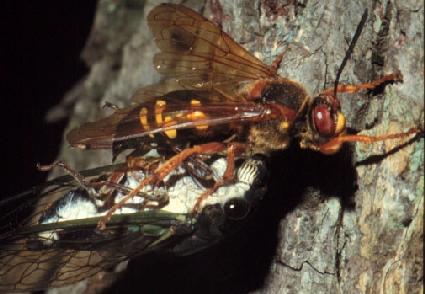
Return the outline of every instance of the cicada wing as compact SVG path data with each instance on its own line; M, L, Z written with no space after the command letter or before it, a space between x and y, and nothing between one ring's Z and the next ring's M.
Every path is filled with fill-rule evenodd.
M111 271L118 263L154 250L165 249L175 241L177 236L174 228L180 224L186 226L181 221L185 217L177 214L145 213L141 212L137 214L122 214L115 217L100 234L95 231L96 225L100 218L75 220L62 223L31 225L21 227L11 234L3 235L0 244L0 291L29 291L40 290L52 287L60 287L75 283L90 277L100 272Z
M70 206L70 202L62 202L66 197L76 199L83 191L78 183L72 177L64 176L0 203L0 210L6 212L2 213L1 220L2 225L0 233L0 292L16 292L40 290L52 287L59 287L75 283L94 275L99 272L109 271L122 261L144 253L161 249L165 249L183 234L190 234L190 225L186 231L186 215L167 213L158 211L130 213L114 215L104 231L96 232L96 226L101 217L84 218L65 221L57 220L52 222L46 221L50 209L61 205ZM88 180L100 182L114 170L120 169L123 165L115 165L82 172ZM176 231L177 227L185 227L183 231ZM26 211L32 206L32 211Z
M0 255L0 291L30 291L43 290L52 287L60 287L75 283L90 277L99 272L110 269L113 265L118 263L127 256L109 256L108 252L67 250L55 249L33 250L27 250L25 244L15 244L10 248L2 248Z
M159 241L158 245L164 246L167 241L163 235L168 230L164 229L163 233L155 236L151 234L124 234L107 238L91 238L86 235L84 239L78 239L78 234L88 233L77 230L73 232L75 239L48 241L35 240L35 235L22 235L20 240L15 240L10 244L1 245L0 258L0 291L30 291L45 289L51 287L60 287L74 283L90 277L99 272L110 271L119 263L133 257L155 249L154 243Z
M36 189L29 193L24 193L14 201L7 201L7 204L23 203L28 201L33 204L33 198L38 200L34 211L20 219L21 210L13 211L2 218L2 222L9 224L3 227L0 237L0 292L40 290L50 287L60 287L80 281L100 272L111 270L120 262L148 252L169 252L180 255L191 254L204 249L220 241L228 234L242 227L245 218L263 195L266 181L266 168L263 160L251 159L245 161L238 167L236 182L228 187L222 187L221 192L211 197L211 202L205 203L204 210L198 215L187 214L196 202L200 187L185 173L181 174L179 184L170 179L169 201L174 201L174 205L160 206L172 212L156 209L142 211L136 207L133 213L114 214L103 231L95 231L100 218L97 205L94 213L95 217L68 217L68 221L63 221L64 212L59 213L58 208L81 212L82 207L88 210L88 206L74 206L79 201L93 205L97 202L71 177L63 177L45 184L42 190ZM92 171L82 172L91 183L99 183L103 185L95 191L102 191L104 187L119 191L128 187L127 181L120 181L117 185L109 186L104 178L113 178L111 174L117 171L121 172L122 164L115 167L100 168ZM226 159L220 158L211 163L224 172ZM131 171L126 176L134 181L140 178L142 171L137 171L138 175ZM174 210L182 200L187 204L187 208L178 212ZM149 195L140 196L147 200L155 196ZM57 199L53 204L50 198Z

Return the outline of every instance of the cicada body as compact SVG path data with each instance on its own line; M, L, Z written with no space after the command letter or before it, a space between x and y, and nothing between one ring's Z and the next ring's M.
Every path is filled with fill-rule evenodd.
M159 187L147 187L120 209L116 210L104 230L95 229L99 220L111 206L149 174L148 170L127 170L124 165L117 165L86 171L81 173L85 180L84 185L69 176L56 179L25 193L2 202L1 208L14 207L12 211L2 216L2 230L0 238L0 290L5 291L23 291L43 289L50 287L59 287L77 282L100 272L112 270L118 263L150 252L169 253L177 255L188 255L210 246L225 237L228 233L238 229L265 192L265 182L267 175L264 161L259 158L253 158L240 163L237 169L237 180L234 184L218 190L204 203L201 213L192 215L191 211L199 191L206 188L182 167L174 172ZM208 162L216 176L220 176L226 163L223 158ZM34 210L22 221L17 222L31 205ZM146 161L154 166L158 159Z

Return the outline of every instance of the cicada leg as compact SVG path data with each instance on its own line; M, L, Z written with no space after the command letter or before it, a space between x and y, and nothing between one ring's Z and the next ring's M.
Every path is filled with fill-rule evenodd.
M345 85L341 84L337 86L336 92L339 93L354 93L358 92L362 90L372 90L391 82L399 82L403 81L403 77L401 73L393 73L395 74L391 74L385 75L379 79L365 83L352 85ZM335 89L336 88L333 87L326 89L319 94L321 95L331 95L331 97L334 93Z
M45 165L37 164L37 169L40 171L48 172L57 167L62 169L77 181L81 187L88 191L90 190L89 184L85 177L82 175L77 171L71 168L66 162L62 161L56 161L51 164L47 165Z
M92 199L94 201L98 200L99 195L102 195L102 200L104 204L101 205L108 209L113 206L114 202L114 197L113 195L114 191L119 190L125 193L132 191L120 184L126 173L125 171L118 169L113 171L108 175L107 180L97 181L91 181L69 166L66 162L62 161L56 161L51 164L47 165L42 165L38 164L37 167L40 171L49 171L55 168L61 168L78 182L79 186L88 192L88 194ZM148 198L145 194L140 195L138 194L137 196ZM95 189L99 189L98 191Z
M138 186L129 193L122 198L121 201L112 206L105 215L106 216L102 217L98 224L98 229L103 230L106 226L106 224L112 216L115 211L123 206L127 202L139 193L142 189L148 185L154 185L162 181L167 175L178 167L185 160L192 155L197 154L215 154L226 150L226 145L222 143L215 142L195 146L183 150L179 153L169 159L161 165L155 169L155 170L152 174L141 181Z
M183 163L185 171L189 174L192 178L198 180L195 182L201 186L201 182L204 187L208 186L212 186L213 178L213 171L209 165L205 162L203 157L206 157L202 154L194 154L187 158ZM174 152L178 153L183 150L179 147L173 147Z

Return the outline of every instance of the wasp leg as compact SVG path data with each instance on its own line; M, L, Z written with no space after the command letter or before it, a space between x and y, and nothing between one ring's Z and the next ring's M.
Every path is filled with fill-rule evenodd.
M130 170L141 170L149 172L153 172L160 164L162 158L151 158L147 159L146 157L140 156L128 156L127 159L127 165Z
M395 74L391 74L385 75L379 79L366 83L354 85L338 85L336 91L338 93L354 93L358 92L362 90L372 90L391 82L399 82L403 81L403 77L401 73L393 73ZM327 89L326 89L319 94L321 95L333 95L336 88L332 87Z
M270 66L271 70L272 68L273 73L277 75L277 72L283 59L284 55L285 52L280 52L282 53L278 54Z
M214 183L213 187L209 188L198 197L195 205L192 210L192 213L199 213L202 207L202 203L210 196L219 188L227 184L231 183L234 179L235 173L234 174L235 168L235 157L236 155L244 152L247 147L243 144L235 143L231 143L227 149L227 165L222 178Z
M161 165L155 169L152 175L149 176L142 180L136 188L122 198L120 202L117 203L109 209L105 216L101 218L98 224L98 229L103 230L106 226L106 224L112 216L115 211L123 206L127 202L140 192L145 186L149 185L153 185L158 183L163 180L166 176L180 165L185 160L189 157L194 154L215 154L223 151L226 149L226 145L218 142L211 143L198 145L183 150L179 153L172 157Z
M198 154L194 154L190 156L183 162L184 168L189 175L205 184L213 180L213 172L209 165L205 161L205 156ZM127 165L130 170L141 170L153 173L156 168L164 161L164 156L158 157L159 158L148 157L148 158L142 155L133 156L132 154L127 157ZM179 147L173 146L172 149L174 153L172 155L180 153L183 149Z
M417 128L410 128L407 132L399 133L387 134L379 136L357 135L343 135L334 138L324 144L316 146L319 151L324 154L333 154L338 151L343 143L350 142L358 142L366 144L371 144L379 141L383 141L391 139L405 138L413 134L417 134L423 132Z
M118 111L122 109L123 108L121 108L115 104L112 103L108 101L105 101L102 107L103 108L109 108L115 111Z

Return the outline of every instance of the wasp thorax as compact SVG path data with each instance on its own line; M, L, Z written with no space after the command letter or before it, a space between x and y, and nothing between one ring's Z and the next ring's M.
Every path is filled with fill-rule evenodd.
M263 90L261 95L261 99L265 102L276 102L294 110L296 112L299 110L307 96L307 92L297 83L286 79L283 79L282 81L271 83L265 86Z

